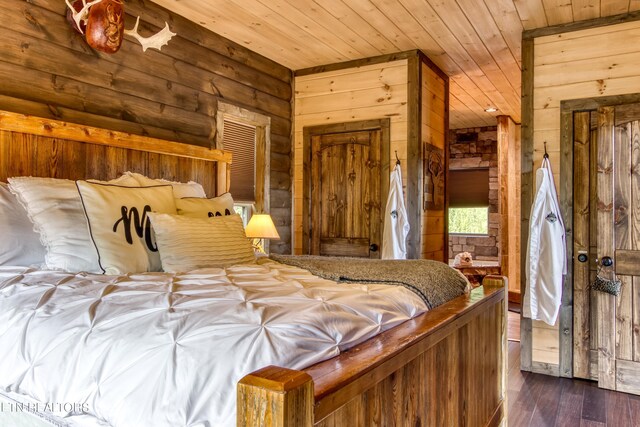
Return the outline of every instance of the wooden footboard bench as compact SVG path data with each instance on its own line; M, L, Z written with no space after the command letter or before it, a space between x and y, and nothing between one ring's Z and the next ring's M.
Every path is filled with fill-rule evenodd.
M383 333L333 358L299 371L270 366L249 374L239 382L237 390L238 411L237 426L291 427L427 426L496 426L506 424L506 371L507 348L506 325L506 279L499 276L487 276L480 287L416 318Z

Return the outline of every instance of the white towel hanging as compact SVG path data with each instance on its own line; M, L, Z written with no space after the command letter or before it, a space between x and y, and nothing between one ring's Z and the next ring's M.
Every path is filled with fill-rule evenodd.
M399 161L391 173L389 191L385 214L382 251L382 259L406 259L407 255L406 241L410 228L407 217L403 193L401 170Z
M523 303L523 316L536 320L540 320L550 325L555 325L561 303L563 278L567 271L566 258L565 230L561 214L549 159L546 155L541 166L536 173L536 195L531 209L529 237L526 260L526 287Z

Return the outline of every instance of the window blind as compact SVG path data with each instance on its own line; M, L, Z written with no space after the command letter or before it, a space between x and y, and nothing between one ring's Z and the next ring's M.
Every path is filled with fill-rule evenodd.
M448 185L449 197L449 206L454 208L469 207L489 207L489 169L467 169L465 170L449 170L449 177Z
M224 119L223 142L224 150L232 151L231 180L230 192L236 201L251 202L255 202L255 159L256 127L243 124Z

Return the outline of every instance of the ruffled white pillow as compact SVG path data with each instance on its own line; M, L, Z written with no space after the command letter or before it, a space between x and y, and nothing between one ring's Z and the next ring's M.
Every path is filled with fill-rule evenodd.
M27 177L8 178L10 191L15 194L26 210L29 218L34 226L34 230L39 234L42 245L46 248L45 263L45 268L73 272L87 272L98 273L102 272L98 262L98 255L91 239L86 219L78 191L74 181L62 179ZM123 176L108 183L134 187L139 185L136 180L128 176Z
M0 265L23 266L29 266L33 265L40 266L44 264L46 251L40 240L39 235L33 230L33 226L24 207L19 202L15 195L10 192L8 185L0 182Z

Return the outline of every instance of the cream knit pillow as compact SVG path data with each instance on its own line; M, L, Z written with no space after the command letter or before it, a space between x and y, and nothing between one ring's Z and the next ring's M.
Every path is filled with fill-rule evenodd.
M192 218L178 215L156 214L149 214L154 229L162 263L163 270L167 272L185 272L200 268L215 267L228 267L233 265L255 263L255 255L249 240L245 235L242 220L239 215L222 216L207 218Z

